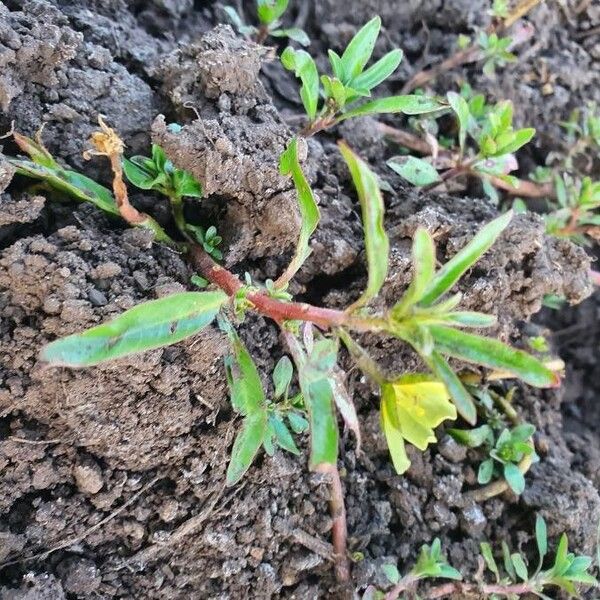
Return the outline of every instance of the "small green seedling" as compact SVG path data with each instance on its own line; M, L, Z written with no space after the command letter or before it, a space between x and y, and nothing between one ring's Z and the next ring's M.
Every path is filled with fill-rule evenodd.
M233 6L224 6L223 10L234 27L244 36L255 39L259 43L263 43L269 36L277 38L288 38L304 46L310 45L310 40L306 32L301 29L296 27L286 28L281 28L281 18L288 8L289 0L256 0L256 11L259 23L258 27L246 24L241 16Z
M411 570L404 576L401 575L396 565L389 563L382 565L381 569L383 573L393 587L387 595L370 585L362 596L362 600L383 600L389 598L397 598L402 592L414 590L420 581L433 579L462 580L462 574L450 565L442 554L440 538L436 538L431 545L423 545L420 550L418 560Z
M391 51L367 68L372 55L381 27L381 17L375 17L359 30L350 42L341 56L329 49L329 59L333 75L319 75L315 60L305 51L287 47L280 59L285 68L295 73L302 83L300 94L309 122L304 131L304 135L311 135L349 118L384 113L422 114L438 111L444 106L436 99L421 95L410 95L394 96L358 104L360 100L371 96L371 92L394 73L402 59L402 51L397 49ZM319 108L321 95L323 100Z
M507 543L502 541L502 563L505 573L503 574L494 557L491 546L485 542L481 544L481 551L484 562L487 568L494 576L496 583L486 585L488 589L493 590L495 594L510 597L509 592L515 597L526 597L529 593L545 600L551 600L545 593L548 587L557 587L571 597L579 597L576 587L577 583L595 587L598 583L593 576L588 573L592 563L592 558L585 556L579 556L568 552L568 540L566 534L561 535L553 563L547 570L543 570L544 561L548 553L547 527L543 518L538 515L536 519L535 536L538 553L538 560L536 568L532 571L525 556L517 552L511 553Z
M565 237L583 245L590 245L590 238L597 240L600 239L600 193L600 181L594 181L589 177L584 177L579 181L566 174L555 177L555 187L557 199L556 209L545 217L547 232L558 237Z
M508 101L502 101L493 106L486 105L484 96L478 94L473 95L470 90L463 90L463 93L448 92L447 100L458 122L458 132L456 148L451 150L451 156L440 163L440 173L434 162L413 156L401 156L390 159L386 164L410 183L417 186L430 186L465 174L480 178L484 185L484 189L493 199L497 200L497 193L488 180L495 178L518 190L519 180L508 174L519 166L513 154L532 139L535 133L533 128L513 129L513 104Z
M495 78L495 70L499 67L503 67L508 63L516 61L516 56L508 50L513 43L512 37L502 37L494 33L489 34L483 31L478 34L477 42L483 54L484 65L483 70L484 74L491 78Z
M473 448L485 446L488 457L480 465L478 472L478 483L487 484L495 477L503 477L515 494L519 495L525 490L525 480L524 475L519 465L525 457L529 457L529 461L536 462L537 458L531 439L536 428L530 424L522 424L509 429L503 429L495 441L492 429L487 424L472 430L449 430L450 435L463 444Z
M472 582L464 581L460 572L449 565L441 555L440 539L435 539L432 545L423 547L417 563L403 578L395 564L383 564L382 571L392 586L386 593L369 585L361 600L397 600L405 591L416 598L480 597L492 600L527 598L534 596L543 600L552 600L546 594L549 588L558 588L567 594L569 598L579 598L577 585L597 586L598 582L589 572L592 562L590 557L577 555L568 552L568 541L565 533L560 538L553 563L548 569L542 570L548 553L547 527L543 518L539 514L536 518L535 531L538 559L534 570L524 554L517 552L512 553L504 540L501 545L501 564L497 562L490 544L486 541L480 544L482 569L476 573ZM421 595L416 595L419 581L434 578L456 580L455 584L445 583L437 587L430 587ZM488 570L493 577L493 583L485 577Z

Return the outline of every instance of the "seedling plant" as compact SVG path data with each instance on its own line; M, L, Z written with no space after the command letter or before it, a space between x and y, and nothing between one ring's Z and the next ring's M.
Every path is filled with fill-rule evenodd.
M414 593L421 581L428 579L445 579L453 581L430 588L419 595L423 600L446 597L470 597L474 594L492 600L508 599L515 600L532 596L546 600L550 600L550 590L560 589L571 597L579 597L576 585L597 586L598 582L589 572L593 560L587 556L578 556L568 551L568 540L566 534L561 535L551 564L544 570L544 564L549 553L546 522L538 514L535 525L535 539L538 555L537 564L529 564L525 555L519 552L512 552L505 541L501 542L500 565L496 559L491 545L487 542L480 543L480 568L471 581L464 581L463 575L448 564L441 552L441 544L438 538L430 546L426 545L422 548L417 564L403 577L394 564L383 564L382 571L392 586L386 593L370 586L362 596L362 600L395 600L405 592Z

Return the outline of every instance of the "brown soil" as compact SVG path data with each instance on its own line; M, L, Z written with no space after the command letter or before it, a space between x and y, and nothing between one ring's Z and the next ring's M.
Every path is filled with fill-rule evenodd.
M363 452L358 456L352 434L344 435L341 454L351 550L365 554L353 567L353 590L336 587L329 557L328 482L307 470L307 456L262 456L237 488L223 488L228 453L237 423L229 406L222 363L226 346L216 328L180 344L88 370L42 370L36 356L44 343L109 318L139 302L191 287L189 267L181 256L156 244L142 231L125 229L88 206L52 202L27 190L0 159L0 599L12 600L95 598L310 598L346 597L370 584L385 585L379 566L386 561L409 566L421 545L441 536L451 564L474 572L480 539L506 540L527 550L536 512L547 518L551 537L565 531L577 552L593 551L600 514L600 443L598 437L598 297L561 313L543 312L529 331L549 327L551 340L569 366L563 389L539 392L519 385L515 403L536 428L542 459L527 477L527 489L520 499L508 494L477 505L461 493L474 487L478 455L460 448L440 429L441 442L422 454L411 452L412 467L404 478L394 474L379 426L376 395L354 372L348 379L362 420ZM204 183L208 199L185 206L190 222L215 223L225 238L227 266L261 279L278 275L291 253L299 224L294 191L277 170L278 157L293 130L297 86L263 48L243 41L219 22L212 3L187 0L125 1L121 0L8 0L0 5L0 130L7 131L13 119L18 130L31 135L44 123L44 140L59 159L108 184L103 161L84 162L81 155L100 112L121 133L131 154L146 151L151 139L160 144L179 167L189 169ZM516 67L501 72L496 85L479 78L475 69L460 70L439 80L440 91L465 78L488 93L514 99L519 120L538 127L541 133L532 161L551 150L557 124L584 98L598 97L600 46L594 37L576 41L573 34L599 17L592 4L581 14L550 1L530 15L540 34ZM498 243L461 284L466 307L499 314L498 336L520 343L520 325L539 311L544 293L560 294L576 305L591 293L586 252L570 243L546 237L540 217L530 214L516 218ZM366 119L309 142L305 167L321 204L322 221L313 241L313 253L291 289L302 298L341 307L357 296L365 279L360 226L354 194L334 145L338 133L375 165L394 151ZM440 1L413 2L324 0L292 14L314 39L313 52L343 46L359 25L378 12L386 28L377 54L400 45L407 57L388 87L394 93L416 71L452 51L457 34L487 23L487 2ZM486 200L417 194L382 166L379 173L395 191L386 193L387 227L392 244L392 267L382 298L390 304L409 283L410 237L420 223L436 234L442 257L451 256L496 210ZM261 370L268 374L282 351L275 325L259 317L247 319L241 332ZM398 373L417 369L416 359L405 347L372 337L363 340L388 371ZM134 193L133 202L169 227L166 205L154 196ZM544 63L554 76L554 93L543 97L538 72ZM165 128L174 119L184 126L176 135ZM7 141L4 151L13 155L16 149Z

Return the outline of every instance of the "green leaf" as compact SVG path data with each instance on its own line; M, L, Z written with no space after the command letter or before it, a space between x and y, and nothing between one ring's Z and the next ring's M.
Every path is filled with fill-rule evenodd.
M399 582L401 577L399 572L396 566L392 564L388 564L386 563L381 566L382 571L390 583L395 585Z
M413 156L407 156L405 157L397 157L386 162L386 164L394 171L413 185L420 187L428 185L440 181L439 175L436 169L428 162L422 159L417 158Z
M293 366L290 360L287 356L283 356L277 363L273 372L273 381L275 389L274 395L276 399L286 395L293 375Z
M129 182L140 189L149 190L153 188L155 179L155 174L146 170L137 163L127 158L122 158L122 164L123 170Z
M445 322L454 326L461 327L465 327L484 328L494 326L497 322L497 318L494 316L476 312L466 311L458 311L456 312L451 312L441 315L440 318Z
M512 217L512 211L509 211L484 226L465 247L461 250L437 272L435 276L420 302L424 306L429 306L450 289L460 278L493 244L507 226Z
M295 254L285 273L281 276L280 281L286 283L291 279L300 268L311 252L309 245L310 238L316 229L320 219L320 213L312 190L303 172L298 159L298 139L294 137L280 158L280 171L282 175L291 176L296 188L301 218L301 228Z
M334 76L341 81L347 80L346 79L341 59L341 58L337 53L330 49L328 51L328 55Z
M359 89L371 90L388 78L397 68L402 60L403 56L403 52L396 48L385 55L362 73L352 80L352 87Z
M536 517L535 532L537 547L538 549L540 568L542 564L545 556L546 556L548 547L547 542L547 528L546 523L542 516L538 514Z
M493 433L491 427L487 423L477 428L469 430L449 429L448 434L459 443L470 448L475 448L479 447L485 443L493 440Z
M320 464L336 464L338 452L338 429L333 407L334 401L332 386L328 379L320 379L316 380L308 379L303 389L305 400L309 406L311 439L311 448L310 465L313 470L317 469Z
M184 170L176 169L175 170L172 175L173 184L176 194L180 197L190 197L203 198L203 189L201 183L196 180L192 174Z
M303 50L297 50L289 47L284 50L281 56L281 62L285 68L295 72L296 77L300 78L302 85L300 95L306 112L311 122L315 119L317 111L319 96L319 77L317 68L315 62L307 52Z
M272 427L278 445L292 454L299 455L300 453L299 449L298 449L290 432L280 416L276 414L271 414L269 421Z
M365 239L365 246L368 268L368 279L367 288L351 308L355 309L366 304L379 293L387 275L389 251L389 241L384 228L384 205L377 177L363 161L343 142L339 142L339 147L349 169L358 194L362 215L362 220Z
M381 18L377 16L372 19L359 30L347 46L341 58L341 62L344 73L347 79L342 79L342 82L347 85L353 85L353 79L360 74L371 57L378 37L381 26Z
M447 92L447 99L451 107L457 116L459 124L459 144L461 155L464 153L467 132L468 130L470 118L470 112L468 103L461 95L454 92Z
M481 463L478 470L478 483L484 485L490 482L493 474L494 467L494 463L492 459L487 459Z
M490 544L486 542L481 542L480 547L482 556L489 570L495 575L496 581L498 581L500 576L497 564L493 556L492 550Z
M350 118L377 114L394 113L401 113L409 115L414 115L434 112L443 109L444 105L433 98L419 95L400 95L374 100L366 103L346 112L339 117L338 122Z
M305 31L301 29L296 27L291 27L293 28L278 29L270 31L270 35L274 37L286 37L298 43L303 46L309 46L311 42L309 37Z
M294 411L289 411L286 415L292 429L297 434L305 432L309 427L309 422L300 414Z
M419 227L415 233L413 240L412 251L413 273L411 282L406 292L399 302L392 308L391 313L392 317L396 319L401 319L409 308L418 303L434 275L435 271L435 247L433 239L429 232L424 227Z
M513 581L517 581L516 573L513 565L509 548L504 539L501 543L502 554L504 567L509 576Z
M311 353L307 356L297 339L291 335L286 336L289 349L296 364L300 386L309 415L311 438L310 468L314 470L321 465L336 465L338 453L338 428L334 410L334 400L333 385L331 379L337 356L337 344L331 340L323 339L315 343Z
M513 133L510 140L503 144L497 139L498 147L495 154L502 155L515 152L530 141L536 133L536 130L532 128L528 128L524 129L521 129Z
M234 7L228 5L221 7L225 13L227 17L237 30L241 33L241 31L245 26L245 25L240 16Z
M456 407L460 415L469 423L475 425L477 418L476 408L472 398L460 380L442 356L438 352L434 350L429 357L423 357L425 361L434 374L445 384Z
M79 201L89 202L105 212L116 216L120 216L116 203L110 190L102 186L91 179L75 171L64 169L58 166L50 167L27 160L8 158L8 162L16 168L16 172L21 175L44 181L53 189Z
M515 375L527 383L536 387L548 387L556 384L556 375L549 370L537 359L523 351L510 347L495 339L474 335L443 326L431 325L429 329L435 341L436 349L442 354L498 370L506 370Z
M239 432L237 433L231 453L231 457L226 476L226 482L228 486L232 486L238 482L248 470L263 442L267 428L267 417L266 412L261 412L244 418Z
M265 25L269 25L278 19L283 15L287 8L289 0L257 0L257 14L260 22Z
M515 494L520 495L524 491L525 487L525 479L523 474L515 463L507 463L503 465L503 474L505 479L512 490Z
M512 553L511 558L516 574L524 582L528 581L529 577L527 567L521 554L517 553Z
M69 336L51 343L44 347L40 355L41 360L53 366L86 367L134 353L157 348L178 342L197 333L213 321L228 296L222 292L184 292L141 304L125 312L114 320L92 328L82 333Z

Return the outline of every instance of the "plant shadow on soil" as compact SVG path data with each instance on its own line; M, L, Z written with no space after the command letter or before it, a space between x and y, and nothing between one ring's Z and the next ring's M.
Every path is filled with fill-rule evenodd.
M227 455L237 424L229 407L222 363L225 344L216 328L178 345L87 370L41 370L35 358L43 343L102 321L141 301L190 288L191 271L181 256L156 244L142 231L125 229L88 206L50 202L16 178L7 189L11 170L0 160L0 563L12 563L0 570L0 599L82 598L322 598L349 595L336 586L326 555L330 532L327 481L307 471L306 456L261 457L238 488L223 489ZM203 215L191 202L187 207L189 219L211 217L225 238L227 266L262 279L278 275L291 251L300 224L293 189L277 170L277 160L292 132L285 119L298 111L296 83L259 48L218 27L212 3L31 0L0 4L0 125L5 132L13 119L18 130L31 135L44 123L44 139L58 158L107 184L108 173L100 160L84 162L81 155L99 112L121 133L131 154L147 151L151 139L161 144L179 167L189 169L204 183L210 208ZM474 487L478 456L459 447L440 429L441 442L422 454L411 451L412 467L404 478L395 475L381 434L375 391L353 372L349 381L361 417L364 452L357 456L351 434L343 435L342 454L351 550L366 556L353 567L354 587L384 583L379 566L386 561L409 566L422 544L439 535L452 565L474 571L480 539L501 540L528 547L536 511L546 517L552 537L565 530L577 551L592 552L600 517L598 415L598 297L559 314L545 312L531 332L544 325L569 367L564 389L538 392L519 385L515 400L524 417L536 425L542 461L532 469L522 498L505 495L480 504L468 503L461 492ZM467 308L500 314L499 337L518 338L517 325L539 311L544 293L561 294L575 304L590 294L585 253L571 244L544 237L542 219L529 215L516 218L500 241L461 285ZM429 59L447 56L458 34L486 20L486 2L405 3L326 0L299 14L318 52L342 46L362 22L379 12L387 29L377 53L401 46L408 56L388 89L393 92ZM309 141L306 171L320 200L322 220L313 242L313 253L293 285L293 293L342 307L358 295L364 281L361 230L350 183L335 149L332 135ZM541 130L537 152L543 156L572 104L598 93L598 46L559 39L574 26L553 2L533 12L540 44L518 68L520 74L538 67L541 57L558 72L554 96L542 97L538 83L503 72L495 85L466 70L441 79L440 90L449 89L460 75L490 94L499 89L517 104L517 117ZM388 232L393 246L392 265L381 301L391 303L409 283L411 235L420 224L435 232L444 257L453 254L496 210L483 200L425 195L406 188L394 174L380 171L395 191L386 195ZM282 351L275 326L254 316L242 328L243 336L261 371L268 374ZM392 152L368 120L345 125L339 133L374 165ZM398 373L419 369L418 361L403 346L369 336L363 341L388 371ZM167 224L166 206L156 198L138 193L133 202ZM185 126L175 135L165 125L175 119ZM198 122L188 103L203 117Z

